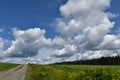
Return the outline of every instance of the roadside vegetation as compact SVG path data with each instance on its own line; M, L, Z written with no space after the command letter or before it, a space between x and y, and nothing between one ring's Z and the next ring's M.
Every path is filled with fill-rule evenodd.
M27 67L26 80L120 80L120 66L102 66L86 65L43 65L29 64Z
M8 70L15 67L19 65L19 64L6 63L0 63L0 71Z

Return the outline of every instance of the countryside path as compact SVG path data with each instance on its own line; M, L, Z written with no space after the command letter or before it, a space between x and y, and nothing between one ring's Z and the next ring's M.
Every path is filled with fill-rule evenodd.
M21 66L17 66L17 67L4 72L5 71L1 72L0 73L0 80L24 80L25 78L26 69L26 65L19 65Z

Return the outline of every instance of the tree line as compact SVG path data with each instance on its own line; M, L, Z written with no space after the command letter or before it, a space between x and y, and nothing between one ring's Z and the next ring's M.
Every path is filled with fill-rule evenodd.
M70 64L81 65L120 65L120 56L118 55L116 56L111 56L98 58L86 60L72 61L65 62L55 63L56 64L65 64L70 65L68 64L72 65Z

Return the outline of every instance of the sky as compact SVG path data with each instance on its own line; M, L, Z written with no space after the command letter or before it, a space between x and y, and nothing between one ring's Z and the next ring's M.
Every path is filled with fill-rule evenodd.
M98 58L104 56L114 56L119 54L120 56L120 4L119 6L120 1L118 0L98 0L96 3L96 0L1 0L0 3L0 62L26 63L32 63L45 64L65 61L69 61L80 60Z

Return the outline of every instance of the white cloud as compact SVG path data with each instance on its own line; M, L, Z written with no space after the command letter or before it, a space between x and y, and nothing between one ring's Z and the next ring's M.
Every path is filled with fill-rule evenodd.
M56 49L58 46L58 48L63 46L65 43L64 39L61 37L56 37L53 39L48 38L50 39L44 39L44 44L49 47L53 46L54 47L55 45Z
M85 15L90 13L94 11L96 12L97 11L103 11L107 8L105 7L109 7L110 5L110 0L98 0L96 4L96 1L94 0L68 0L68 1L64 6L63 4L60 8L61 14L64 16L68 16L66 17L71 16L78 16L76 15L80 16L79 15L83 16L85 13Z
M6 53L5 57L6 56L13 57L24 58L21 62L26 63L24 62L41 63L50 63L58 61L78 60L79 59L88 59L97 58L103 56L110 56L119 54L120 50L120 35L118 35L108 34L114 26L115 22L111 22L110 19L119 16L109 12L105 12L105 11L109 6L110 8L110 1L112 0L98 0L96 3L96 0L68 0L66 4L60 6L60 12L62 16L62 17L56 19L56 31L60 33L61 34L56 36L52 39L53 38L46 38L45 35L46 30L38 28L33 28L25 30L13 29L13 34L16 40L12 40L10 47L6 50L2 52ZM0 44L2 44L2 39L0 39ZM1 48L4 46L2 45L0 47Z
M72 45L65 45L65 47L64 48L59 50L55 50L55 54L52 56L57 57L64 57L62 58L66 57L69 57L75 54L73 53L76 53L76 46Z
M106 50L111 50L120 49L120 37L113 35L106 35L104 38L103 42L98 46L98 48Z
M110 6L110 0L98 0L97 4L95 0L78 0L72 1L74 0L68 0L68 2L64 5L61 6L60 9L62 15L66 17L62 18L58 18L56 24L57 22L57 31L61 33L62 36L69 37L74 36L74 34L84 34L84 30L88 29L89 28L94 28L99 29L101 28L104 32L103 34L107 33L109 29L113 27L114 23L115 22L111 23L113 22L109 21L107 14L104 12L105 8Z
M109 12L105 14L109 17L108 18L112 19L113 18L119 17L119 14L113 14Z
M105 12L105 11L109 6L110 8L110 0L98 0L97 4L96 1L97 0L68 0L68 2L60 7L60 11L63 17L61 18L57 18L56 23L57 28L56 29L66 41L67 42L66 46L68 44L75 45L77 48L76 52L73 53L77 54L78 53L85 56L86 54L86 58L93 58L99 56L103 56L103 55L98 53L99 51L102 52L104 48L104 50L106 50L110 49L115 50L119 49L120 47L119 43L120 39L118 36L119 35L114 35L116 37L114 41L109 41L108 37L107 39L106 37L112 28L114 27L115 22L112 22L108 19L114 18L118 16L118 14L116 14L116 15L109 12ZM62 50L57 50L58 55L60 53L64 55L65 54L65 46ZM109 34L111 37L112 35Z
M40 28L33 28L25 30L21 30L14 28L13 30L13 34L15 38L15 40L11 41L11 46L5 51L6 55L4 56L15 57L29 57L36 56L38 54L45 55L43 54L47 51L48 54L48 50L53 48L54 49L63 47L63 46L65 42L63 39L64 38L58 37L53 38L55 39L48 38L48 40L45 36L45 30L41 30ZM43 57L46 57L50 54L47 55ZM44 48L45 50L42 49ZM43 52L40 52L41 51Z
M6 51L6 55L18 57L22 57L33 56L37 54L39 50L39 47L43 46L45 30L42 30L38 28L33 28L35 29L21 30L13 29L14 34L15 38L14 42L13 40L11 44L11 45Z

